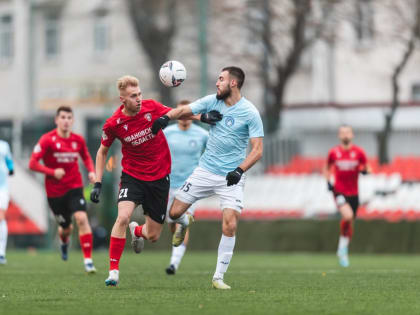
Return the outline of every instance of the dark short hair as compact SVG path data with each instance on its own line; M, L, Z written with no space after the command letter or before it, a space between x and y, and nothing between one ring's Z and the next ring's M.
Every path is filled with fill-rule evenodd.
M56 112L56 117L59 116L60 112L62 111L70 113L73 113L72 108L69 106L68 106L63 105L59 107Z
M184 100L180 100L176 105L187 105L191 103L189 100L183 99Z
M238 88L241 89L245 80L245 74L243 70L241 68L233 66L229 66L224 68L223 67L222 71L227 71L229 74L237 79Z

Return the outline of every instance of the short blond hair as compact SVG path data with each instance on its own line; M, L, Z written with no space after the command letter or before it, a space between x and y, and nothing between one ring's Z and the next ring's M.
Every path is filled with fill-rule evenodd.
M117 87L120 92L125 90L128 86L137 87L139 86L139 81L136 77L128 75L125 75L117 80Z

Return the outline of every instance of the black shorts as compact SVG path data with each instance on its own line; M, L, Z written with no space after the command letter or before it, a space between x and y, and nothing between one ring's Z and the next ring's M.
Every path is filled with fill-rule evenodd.
M169 175L166 176L158 180L152 181L145 181L137 179L123 172L122 171L120 189L118 197L118 202L123 201L132 201L136 204L142 204L145 215L149 215L151 219L161 224L163 224L165 220L168 200L170 184Z
M346 196L342 194L338 193L334 193L335 200L337 205L339 206L343 204L343 199L344 201L344 202L349 204L351 207L353 211L354 215L354 217L356 217L358 206L359 208L359 196L357 195L350 196Z
M61 227L66 228L71 224L71 218L74 212L79 211L86 211L86 201L83 195L83 188L77 188L75 189L69 190L66 194L60 197L48 198L48 203L58 223Z

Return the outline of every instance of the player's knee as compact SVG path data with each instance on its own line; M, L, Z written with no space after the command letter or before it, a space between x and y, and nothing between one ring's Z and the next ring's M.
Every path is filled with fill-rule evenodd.
M235 221L225 221L223 225L222 231L224 235L231 237L235 235L236 231L237 225Z
M121 226L128 226L129 224L129 222L130 218L128 216L124 215L118 215L116 222L116 224L117 224Z
M88 219L86 215L78 215L80 216L75 216L76 222L79 228L88 225Z
M154 232L150 233L148 233L148 240L153 243L157 241L158 241L158 240L160 237L160 233Z
M174 209L171 209L169 213L169 216L171 220L175 220L179 218L179 217L183 214L179 212Z

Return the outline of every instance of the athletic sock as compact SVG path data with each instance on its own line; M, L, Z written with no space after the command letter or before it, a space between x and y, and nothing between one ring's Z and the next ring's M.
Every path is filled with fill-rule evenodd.
M187 227L189 224L189 218L186 214L185 212L183 215L182 213L182 216L175 220L174 220L175 222L180 224L184 227Z
M110 270L119 270L119 262L124 249L125 244L126 240L125 238L120 238L112 237L111 235L109 251L110 263Z
M172 253L170 261L170 265L174 265L175 269L178 269L178 267L185 253L186 249L186 247L184 243L177 247L172 246Z
M134 231L134 235L137 237L141 237L145 239L146 239L146 238L143 233L143 229L144 225L139 225L141 226L136 226Z
M352 221L341 220L340 225L340 234L338 247L338 251L348 248L353 232L352 223Z
M80 235L79 238L81 248L85 259L91 259L92 257L93 239L92 233L87 233L89 234Z
M0 256L6 256L6 250L8 233L8 229L7 225L6 220L1 220L0 223Z
M67 236L59 235L60 240L62 244L68 244L69 242L69 236Z
M213 279L223 279L224 275L224 274L227 270L230 263L232 257L235 244L236 236L230 237L223 235L222 234L221 240L219 244L218 250L218 254L216 270L214 274Z

